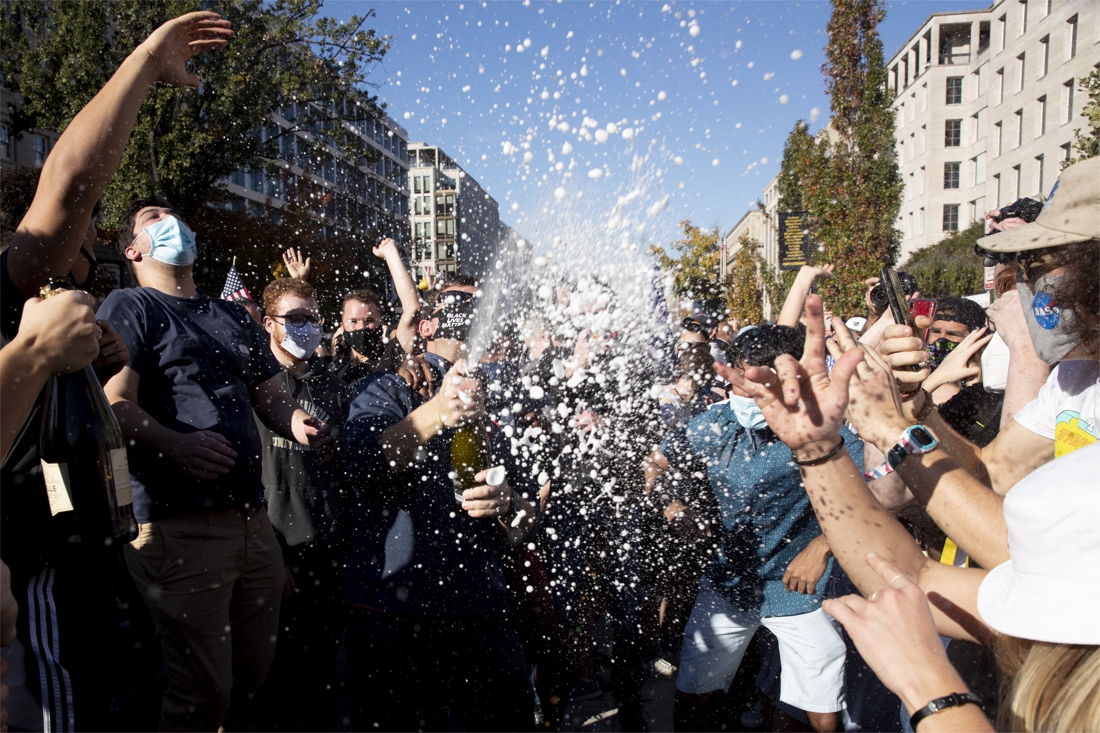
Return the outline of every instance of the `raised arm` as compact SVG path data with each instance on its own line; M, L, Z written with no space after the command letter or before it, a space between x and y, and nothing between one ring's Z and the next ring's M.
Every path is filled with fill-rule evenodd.
M409 354L414 350L417 333L417 323L416 319L420 306L416 285L412 280L402 260L396 242L391 238L386 238L372 250L375 255L385 260L402 306L402 314L397 329L397 337L404 351Z
M834 264L825 264L819 267L805 265L801 267L788 293L776 322L777 324L792 327L797 327L801 318L806 300L812 289L813 284L816 279L832 279Z
M213 12L194 12L165 23L131 53L97 95L70 122L43 166L40 182L28 213L19 225L11 243L8 264L13 284L23 295L33 296L48 277L68 275L88 230L92 210L115 173L148 90L158 81L197 88L200 81L186 70L185 61L200 52L225 46L233 34L228 22Z

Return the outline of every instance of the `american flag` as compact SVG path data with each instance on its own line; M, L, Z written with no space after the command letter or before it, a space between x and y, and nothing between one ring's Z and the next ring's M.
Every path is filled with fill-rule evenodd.
M232 301L244 298L252 300L252 296L244 284L234 265L232 265L228 273L221 297L222 299Z

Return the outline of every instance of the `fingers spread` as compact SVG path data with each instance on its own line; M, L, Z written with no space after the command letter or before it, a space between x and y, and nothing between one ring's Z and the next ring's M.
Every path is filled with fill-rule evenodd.
M781 398L784 404L794 407L798 404L802 396L802 383L809 381L805 379L805 371L803 366L791 356L785 354L776 358L774 363L775 373L781 387Z

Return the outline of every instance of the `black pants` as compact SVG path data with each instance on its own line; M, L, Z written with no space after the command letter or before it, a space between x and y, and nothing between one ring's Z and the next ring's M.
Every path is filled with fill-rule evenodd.
M533 696L526 672L520 639L504 607L474 619L399 616L354 607L346 639L346 649L349 672L349 692L355 729L361 731L471 730L478 731L525 731L534 729Z
M289 596L282 597L278 638L274 661L242 724L242 728L256 730L309 731L333 729L336 688L336 660L347 619L346 578L347 547L342 543L318 539L311 543L283 548L284 563L291 571L297 589Z

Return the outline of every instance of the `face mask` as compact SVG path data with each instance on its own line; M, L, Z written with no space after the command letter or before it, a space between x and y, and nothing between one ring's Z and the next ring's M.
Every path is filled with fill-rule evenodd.
M760 430L767 427L767 422L755 400L751 398L741 397L731 393L729 397L729 403L739 423L748 430Z
M296 359L305 359L314 353L320 343L322 336L320 328L310 322L299 326L287 323L285 327L285 336L280 345L288 353Z
M96 277L98 266L97 260L93 259L85 249L81 246L80 252L88 262L88 274L82 283L75 283L70 274L70 279L77 290L88 290L94 282Z
M958 344L944 337L928 344L929 360L929 364L932 370L936 369L946 357Z
M439 320L439 325L431 339L451 339L464 342L467 340L472 321L474 305L471 297L460 301L446 304L436 315Z
M193 232L182 222L172 215L147 227L143 231L149 236L151 243L150 257L165 264L177 266L184 266L192 264L197 256L197 249Z
M373 356L378 352L382 343L382 335L383 328L364 328L357 330L344 333L344 339L354 351L364 356Z
M1048 273L1038 278L1034 284L1034 289L1018 275L1017 285L1030 336L1037 354L1043 361L1052 366L1061 360L1080 343L1078 320L1073 312L1062 308L1057 305L1051 292L1059 277Z

